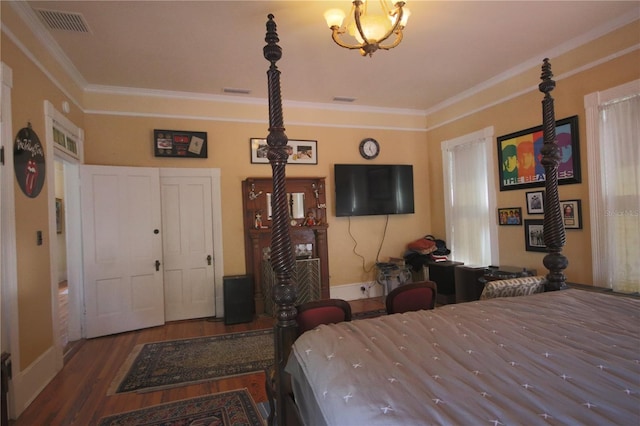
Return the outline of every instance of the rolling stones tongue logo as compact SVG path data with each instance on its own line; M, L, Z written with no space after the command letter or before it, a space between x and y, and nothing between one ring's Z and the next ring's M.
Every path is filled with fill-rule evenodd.
M18 183L24 194L31 198L37 197L42 189L45 179L45 162L44 151L38 137L29 124L29 126L20 130L16 136L14 147L14 167Z

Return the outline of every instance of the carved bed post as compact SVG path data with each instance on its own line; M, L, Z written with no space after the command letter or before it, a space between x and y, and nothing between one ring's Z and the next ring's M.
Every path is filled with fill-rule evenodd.
M272 296L275 303L276 317L274 329L276 405L276 418L279 425L287 425L286 411L287 389L286 382L287 376L284 370L291 348L297 333L295 302L297 298L295 280L292 274L295 264L290 235L289 213L285 185L285 169L288 157L286 150L288 141L283 122L282 104L280 86L280 72L275 64L282 57L282 48L277 44L279 40L273 14L268 14L265 40L267 44L263 49L264 56L271 64L267 73L268 81L269 114L268 157L272 167L273 186L272 205L271 264L276 276L276 283L273 288Z
M544 233L544 240L548 253L543 260L545 267L549 270L545 291L559 290L565 287L566 278L563 272L568 267L568 260L562 253L562 249L565 244L565 232L558 192L558 168L561 155L556 141L554 101L550 93L555 87L555 83L548 58L543 59L541 79L542 81L539 85L539 91L545 94L542 104L544 145L541 151L542 156L541 163L544 167L545 171Z

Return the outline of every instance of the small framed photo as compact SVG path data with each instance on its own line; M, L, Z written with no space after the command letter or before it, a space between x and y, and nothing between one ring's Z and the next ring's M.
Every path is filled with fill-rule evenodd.
M510 207L508 208L498 208L498 221L499 225L515 225L519 226L522 225L522 209L519 207Z
M527 214L544 214L544 191L533 191L531 192L526 192L526 196Z
M525 240L525 247L526 251L545 252L547 251L544 241L543 220L541 219L533 219L529 220L524 220Z
M289 154L287 164L318 164L317 141L313 140L288 140L287 150ZM252 164L269 163L267 156L268 150L269 149L266 138L250 138L250 156Z
M581 204L581 200L566 200L564 201L560 201L561 208L563 221L565 229L582 229L582 219Z

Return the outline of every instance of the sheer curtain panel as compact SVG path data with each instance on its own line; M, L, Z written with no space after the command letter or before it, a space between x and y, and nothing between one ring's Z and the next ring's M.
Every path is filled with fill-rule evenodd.
M640 210L640 119L640 79L627 85L584 97L587 109L588 149L589 158L592 235L592 246L594 285L601 286L625 293L640 292Z

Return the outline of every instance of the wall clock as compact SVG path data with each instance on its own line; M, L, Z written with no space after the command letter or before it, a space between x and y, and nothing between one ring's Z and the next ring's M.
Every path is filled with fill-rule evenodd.
M364 138L360 143L359 147L359 151L362 157L366 159L373 159L377 157L380 151L380 145L375 139L371 138Z

